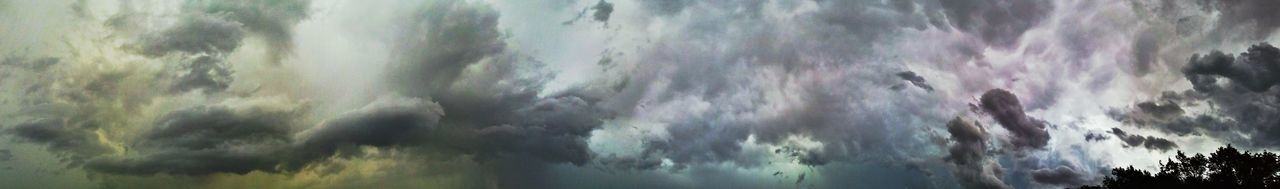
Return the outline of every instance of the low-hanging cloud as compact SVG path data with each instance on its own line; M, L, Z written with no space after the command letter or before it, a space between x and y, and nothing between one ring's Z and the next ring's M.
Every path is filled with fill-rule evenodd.
M1168 151L1177 148L1177 144L1166 139L1149 136L1145 136L1129 134L1118 128L1112 128L1111 133L1116 136L1119 140L1123 142L1126 147L1141 147L1153 150Z

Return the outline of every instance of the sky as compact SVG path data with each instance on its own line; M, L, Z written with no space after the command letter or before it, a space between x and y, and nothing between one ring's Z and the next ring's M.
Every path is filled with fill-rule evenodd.
M1250 151L1275 151L1280 144L1280 50L1269 43L1280 39L1280 0L1110 0L1088 1L1044 0L224 0L0 0L0 181L7 188L1057 188L1099 184L1114 166L1153 170L1176 153L1207 153L1227 145Z

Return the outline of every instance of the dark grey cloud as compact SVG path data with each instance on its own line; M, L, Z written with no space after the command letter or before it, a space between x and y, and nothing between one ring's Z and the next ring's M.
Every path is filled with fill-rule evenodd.
M224 62L222 57L203 55L199 55L182 62L180 66L181 71L175 77L174 83L170 86L170 91L175 92L182 92L198 90L208 93L218 92L226 90L234 80L232 76L233 72L227 63Z
M170 87L170 91L178 93L196 90L208 93L220 92L228 88L233 81L231 69L224 61L225 56L240 46L242 40L246 35L240 23L226 20L224 15L210 15L196 14L187 16L179 21L176 25L161 31L147 34L139 40L140 53L147 56L158 57L176 53L182 56L177 74L173 76L175 81Z
M1231 86L1238 86L1256 92L1263 92L1280 82L1280 58L1280 50L1266 42L1252 46L1245 52L1236 57L1216 51L1202 56L1198 54L1192 56L1189 63L1183 68L1183 72L1191 82L1197 91L1207 92L1219 88L1216 77L1224 77L1231 81Z
M1001 180L1003 168L998 164L992 161L989 157L987 147L988 135L985 129L981 125L961 117L957 117L946 124L946 128L954 143L949 150L950 154L946 157L946 161L951 162L954 166L956 177L965 188L1011 188Z
M186 16L175 25L164 30L148 34L141 38L138 43L141 54L155 57L175 53L219 55L230 53L240 46L242 40L246 35L241 23L227 20L225 15L213 15L196 14Z
M1145 141L1143 147L1150 149L1157 149L1163 151L1167 151L1178 147L1179 146L1175 143L1166 139L1154 137L1155 136L1148 136Z
M319 126L305 132L305 137L297 141L292 151L291 158L285 167L289 169L298 169L312 162L328 158L341 151L349 151L353 153L356 148L361 146L384 147L397 147L422 145L436 137L433 131L444 112L437 104L412 98L390 97L385 97L360 110L348 113L338 118L326 121Z
M139 54L154 57L159 57L177 53L183 59L171 90L175 92L198 90L208 93L220 92L226 89L233 81L230 67L223 62L226 56L241 46L245 38L253 36L263 37L270 47L268 55L272 63L277 63L292 51L292 27L307 16L309 1L300 0L267 1L247 0L217 1L191 0L183 7L189 10L171 27L145 34L135 43ZM112 18L127 19L138 16L129 11L123 11ZM135 22L140 20L110 20L110 22ZM110 23L118 25L131 23Z
M1037 169L1031 172L1031 176L1034 181L1038 183L1062 186L1073 187L1088 184L1083 175L1073 168L1066 166L1059 166L1054 168L1045 168Z
M1085 134L1085 140L1088 141L1101 141L1109 139L1109 138L1107 135L1099 133L1089 132Z
M213 106L198 106L170 112L156 121L154 127L143 135L143 144L194 149L214 148L243 141L276 140L287 140L292 132L290 127L296 116L291 112L268 112L260 111L236 112L228 107L217 105Z
M222 105L198 106L172 111L156 120L152 128L144 133L138 143L131 146L131 150L140 155L136 157L121 157L105 156L92 159L84 167L89 170L106 173L140 175L166 174L179 175L204 175L216 173L228 173L245 174L254 170L275 172L284 145L290 141L291 127L297 116L293 111L269 111L257 110L237 111Z
M1239 145L1250 147L1270 146L1279 143L1280 129L1271 126L1280 123L1280 100L1273 97L1280 92L1271 88L1280 80L1274 73L1280 66L1280 50L1266 43L1250 46L1247 52L1234 56L1218 51L1213 51L1206 55L1193 55L1183 69L1184 76L1192 83L1194 89L1181 92L1164 92L1156 99L1140 102L1131 108L1110 110L1107 115L1126 124L1142 127L1150 127L1162 132L1183 136L1188 135L1203 135ZM1204 112L1188 112L1185 107L1206 108ZM1163 140L1151 140L1156 147L1167 146ZM1137 137L1130 137L1132 141L1138 141Z
M309 16L310 0L192 0L188 3L197 6L192 6L193 11L214 15L225 15L228 20L241 24L242 28L255 35L265 39L270 47L268 49L271 60L277 63L293 50L293 26Z
M947 123L947 131L951 136L952 140L957 143L950 148L950 155L946 158L950 161L960 164L970 164L985 159L987 156L986 143L988 138L985 129L979 125L962 118L958 117Z
M988 113L1002 126L1011 132L1010 141L1016 149L1030 148L1037 149L1045 146L1050 137L1043 121L1027 116L1023 110L1023 107L1015 95L1003 89L993 89L981 95L981 107Z
M910 71L900 72L895 75L904 80L908 81L913 85L927 91L933 91L933 87L927 83L925 79L915 73ZM892 88L897 89L901 89L900 85L897 85Z
M606 166L612 170L653 170L658 168L662 163L661 159L653 158L643 158L621 157L614 155L595 158L601 165ZM781 172L776 172L774 176L781 174Z
M78 163L86 158L111 152L111 148L97 140L98 136L93 130L97 128L96 122L82 121L68 119L50 118L42 118L25 122L7 128L4 132L22 141L40 144L45 146L50 151L66 156L73 163Z
M571 25L576 22L586 17L588 12L591 12L591 19L597 22L607 23L614 9L614 4L601 0L599 2L592 6L582 9L576 16L569 20L562 22L562 25ZM601 64L607 63L602 61Z
M7 122L18 123L2 129L0 133L21 141L41 145L71 166L78 166L86 160L96 156L117 152L116 146L104 143L102 137L108 137L112 127L124 124L122 120L104 115L118 115L116 111L132 112L141 111L139 107L150 100L146 92L130 90L131 86L123 85L124 81L130 77L130 71L72 72L68 75L67 71L53 67L61 62L61 58L28 58L24 56L10 56L0 63L0 67L6 68L4 74L17 74L26 78L16 86L5 86L15 90L8 94L19 95L0 100L0 104L15 105L16 110L7 114ZM109 103L103 103L102 99L108 99Z
M519 156L536 158L548 162L558 163L562 162L577 165L584 165L591 159L592 155L583 136L560 133L549 131L546 127L502 125L500 126L486 127L478 132L484 146L480 152L481 158L490 158L496 156Z
M486 141L484 149L489 150L481 155L496 155L511 154L536 158L549 162L564 162L576 165L582 165L586 163L594 156L587 146L585 138L590 136L590 132L600 127L608 113L596 107L590 102L579 97L570 95L542 99L529 106L518 109L506 124L482 128L478 132L482 141Z
M309 0L279 0L275 1L247 0L214 1L206 0L189 0L184 8L188 14L179 20L175 26L153 33L145 35L139 42L140 53L149 56L162 56L172 52L182 52L190 54L224 54L235 50L241 43L243 39L251 35L263 38L268 42L271 59L277 62L292 50L292 27L308 16ZM123 11L108 23L115 25L122 25L131 23L119 23L139 20L125 20L135 16L133 12Z
M133 150L142 155L127 157L98 157L87 163L85 169L106 173L140 175L166 174L195 176L222 173L246 174L253 171L274 172L294 172L314 163L333 157L340 152L350 155L359 154L356 147L367 146L382 148L419 145L424 143L442 112L436 104L414 99L386 97L363 108L343 115L296 135L292 128L301 117L298 110L268 110L261 108L251 108L237 111L223 105L199 106L173 111L156 121L156 125L144 134L139 144L134 145Z
M1167 102L1163 103L1157 102L1141 102L1135 105L1138 109L1147 114L1157 118L1170 118L1183 115L1185 111L1176 103Z
M1129 134L1118 128L1113 128L1111 132L1114 135L1123 142L1126 147L1142 147L1153 150L1168 151L1178 147L1176 144L1169 140L1152 136L1145 136Z
M1128 124L1143 127L1153 127L1165 132L1178 135L1200 134L1206 132L1215 132L1225 129L1226 125L1221 124L1227 121L1216 117L1211 114L1187 114L1180 104L1193 105L1199 105L1202 103L1196 103L1207 97L1204 94L1193 91L1188 91L1182 94L1174 92L1165 92L1156 100L1139 102L1129 109L1112 109L1107 112L1108 116L1118 121Z
M609 19L614 9L613 4L605 1L601 0L596 5L589 8L595 12L592 15L594 20L600 22L607 22Z

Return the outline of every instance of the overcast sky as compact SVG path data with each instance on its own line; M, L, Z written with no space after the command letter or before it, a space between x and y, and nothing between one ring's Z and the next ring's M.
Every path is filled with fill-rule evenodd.
M1280 50L1268 43L1280 38L1280 0L1196 1L1132 0L1078 1L1010 0L191 0L0 0L0 184L17 188L1059 188L1100 183L1112 167L1129 166L1150 171L1178 151L1203 154L1229 144L1248 151L1276 150L1280 141L1280 69Z

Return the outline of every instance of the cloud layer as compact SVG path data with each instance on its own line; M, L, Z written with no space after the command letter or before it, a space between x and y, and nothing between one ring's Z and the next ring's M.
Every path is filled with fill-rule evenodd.
M1111 166L1155 167L1156 158L1180 151L1198 154L1228 143L1250 150L1274 150L1280 135L1280 101L1276 101L1280 53L1272 44L1280 20L1269 11L1280 4L1265 0L1182 2L1178 1L879 0L608 0L387 0L360 2L325 0L55 0L47 1L0 1L0 32L0 116L0 168L0 180L26 189L55 183L79 183L85 187L360 188L385 185L448 188L1054 188L1097 183Z

